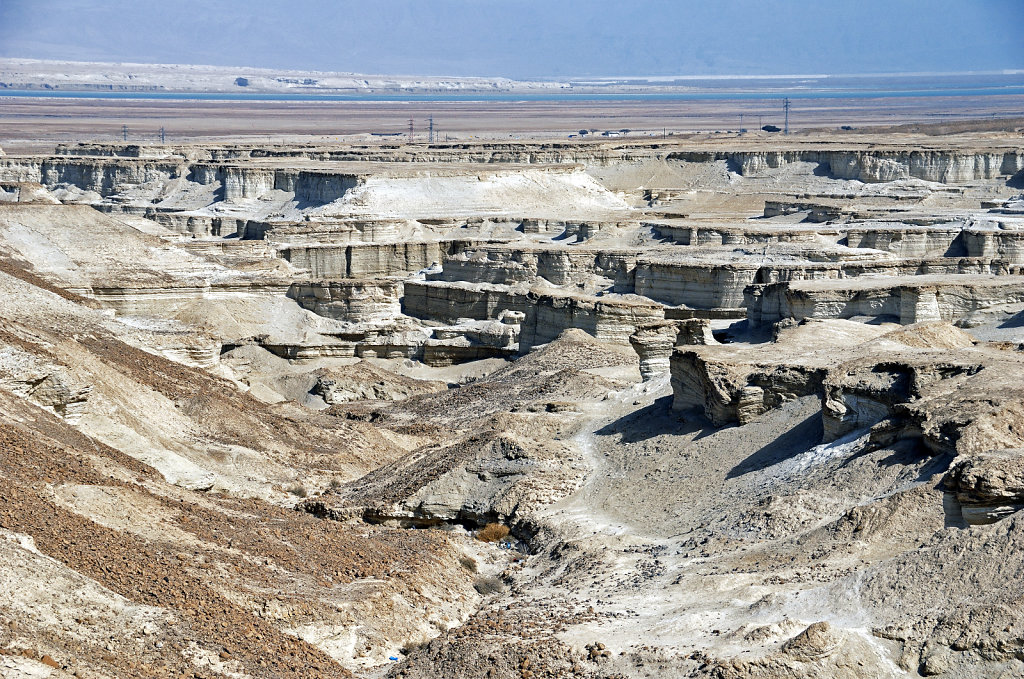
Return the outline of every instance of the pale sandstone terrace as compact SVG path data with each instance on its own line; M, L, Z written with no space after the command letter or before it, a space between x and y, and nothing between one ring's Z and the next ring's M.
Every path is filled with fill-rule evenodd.
M468 142L433 144L60 144L47 154L0 154L0 675L21 677L277 677L538 678L1010 677L1024 674L1024 152L1021 129L944 135L884 134L578 142Z

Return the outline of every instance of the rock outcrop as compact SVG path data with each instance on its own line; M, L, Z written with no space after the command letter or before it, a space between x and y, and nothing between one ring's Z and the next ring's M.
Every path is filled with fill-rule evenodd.
M705 319L692 319L688 320L669 320L639 325L629 339L630 343L639 356L641 376L646 381L669 373L670 358L675 347L683 345L701 345L716 344L709 322Z
M952 183L1011 176L1024 169L1024 154L1016 149L978 153L944 150L899 150L874 149L868 150L790 151L735 151L712 153L674 152L668 157L689 162L706 162L723 159L742 176L755 177L793 163L807 163L819 166L822 172L841 179L853 179L869 183L894 181L909 178L935 182Z
M784 319L837 318L865 317L891 320L904 324L941 320L968 326L1007 320L1024 311L1024 277L959 274L941 276L935 275L860 278L851 280L809 280L750 286L745 290L748 319L752 326L771 324Z
M946 491L952 493L959 504L962 515L966 522L973 525L992 523L1024 509L1024 452L1020 449L991 451L966 457L955 461L944 482Z
M345 368L321 369L315 372L316 380L312 391L321 397L329 405L366 400L399 401L421 394L435 393L449 388L445 382L422 380L397 375L389 370L378 368L365 360Z

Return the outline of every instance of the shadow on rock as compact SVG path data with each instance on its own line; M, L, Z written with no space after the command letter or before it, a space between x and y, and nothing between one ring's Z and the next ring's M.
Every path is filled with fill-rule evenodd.
M823 434L822 422L819 414L813 414L744 460L729 471L726 478L734 478L742 476L748 473L762 470L808 450L821 442Z
M685 418L679 413L672 410L672 396L668 395L660 398L650 405L632 412L606 425L594 433L601 436L621 435L621 443L635 443L666 434L680 435L701 432L701 436L710 434L717 430L710 426L708 422L702 418L692 419L689 412Z

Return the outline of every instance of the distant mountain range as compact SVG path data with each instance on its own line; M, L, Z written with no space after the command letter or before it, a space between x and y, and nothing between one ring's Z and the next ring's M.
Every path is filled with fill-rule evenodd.
M921 90L943 90L951 88L982 88L998 94L999 89L1024 87L1024 71L1010 70L1001 72L811 75L649 76L547 80L517 80L501 77L382 75L219 66L52 61L0 57L0 91L46 91L134 93L209 93L327 95L502 93L542 94L547 93L681 93L773 92L785 97L809 93Z
M505 78L369 75L349 73L277 70L243 67L186 65L79 62L0 58L0 89L136 92L217 92L304 93L342 94L349 93L466 91L550 91L572 87L568 82L518 81Z

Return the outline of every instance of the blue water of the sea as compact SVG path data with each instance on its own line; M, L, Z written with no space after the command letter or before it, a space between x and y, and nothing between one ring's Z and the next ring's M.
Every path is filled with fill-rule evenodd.
M374 102L520 102L639 101L672 100L760 100L788 98L795 99L852 99L928 97L974 97L1006 95L1024 95L1024 86L919 89L777 90L696 92L598 93L545 92L541 93L370 93L348 94L284 93L210 93L32 90L0 90L0 97L95 99L227 101Z

